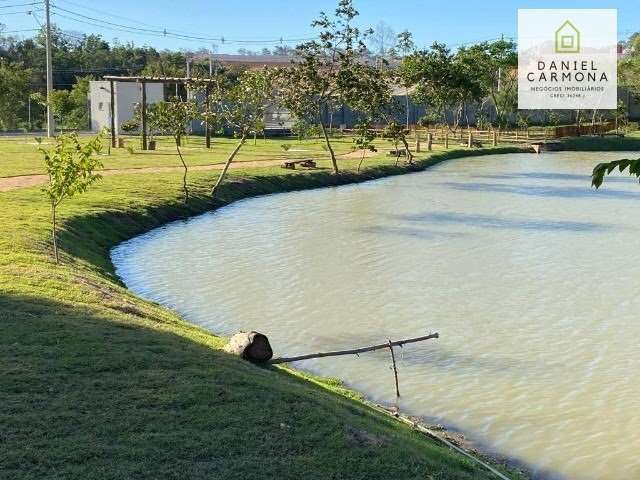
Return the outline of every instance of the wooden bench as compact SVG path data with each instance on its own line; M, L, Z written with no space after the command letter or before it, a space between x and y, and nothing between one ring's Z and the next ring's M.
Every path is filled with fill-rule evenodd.
M401 156L407 156L407 154L406 149L402 148L404 149L390 150L388 152L388 156L398 157Z
M316 162L311 159L305 159L301 160L289 160L285 161L281 164L281 168L290 169L295 169L297 164L298 165L305 168L316 168Z

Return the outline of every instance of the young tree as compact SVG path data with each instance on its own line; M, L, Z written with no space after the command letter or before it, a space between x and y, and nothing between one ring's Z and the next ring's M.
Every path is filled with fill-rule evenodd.
M183 188L185 195L185 201L189 201L189 193L187 182L188 167L181 152L180 146L182 142L182 138L187 135L190 123L198 117L198 110L195 101L184 101L178 98L171 98L170 100L156 103L153 107L149 109L148 124L151 131L156 131L173 137L178 155L182 164L184 170L183 177Z
M312 26L320 30L319 39L304 43L296 47L296 60L279 76L278 87L284 106L298 118L311 118L321 128L334 173L339 171L335 154L323 118L323 110L330 104L340 104L343 96L341 89L341 78L346 76L351 77L353 69L358 65L359 61L366 52L363 36L358 28L352 26L351 22L358 14L350 0L340 0L334 16L330 17L322 11L317 20L313 21Z
M412 52L415 50L415 44L411 32L405 30L397 35L396 44L396 49L401 54L403 59L407 57ZM410 103L409 96L409 88L412 84L407 81L400 74L398 77L405 89L405 102L406 124L406 129L409 129L410 125L410 120L409 107Z
M211 104L206 115L210 121L222 121L234 130L234 134L239 138L239 142L229 156L221 173L212 189L211 194L215 195L216 191L224 179L232 162L244 144L249 134L253 133L258 134L265 128L264 119L266 109L273 98L273 78L276 72L266 69L261 70L250 70L242 73L237 83L229 87L225 82L217 82L210 97Z
M56 216L57 208L64 199L85 192L89 186L101 177L95 170L102 167L101 161L93 155L100 152L102 145L102 133L98 135L83 145L79 140L76 132L57 136L54 147L50 149L39 147L40 152L44 155L44 161L49 180L43 190L50 202L52 227L53 250L56 263L59 263L57 243L57 221Z
M340 78L339 86L344 100L351 108L364 116L364 120L359 123L356 128L356 137L354 141L355 146L362 149L362 157L358 167L359 171L366 155L366 151L377 151L373 142L375 135L371 128L371 124L377 120L389 125L384 134L391 137L397 147L400 142L404 145L407 156L408 162L412 164L413 158L406 137L408 130L394 121L400 109L392 97L390 84L394 81L395 75L381 67L363 63L358 63Z
M384 131L384 137L388 139L394 146L394 149L396 153L396 165L397 167L400 157L399 143L403 143L409 164L413 162L413 156L410 151L406 137L406 132L403 125L392 119L387 125Z
M355 136L353 140L353 145L354 151L360 150L362 154L360 161L356 170L360 172L363 163L367 152L378 152L374 142L376 135L371 126L370 122L366 121L356 124L355 129Z

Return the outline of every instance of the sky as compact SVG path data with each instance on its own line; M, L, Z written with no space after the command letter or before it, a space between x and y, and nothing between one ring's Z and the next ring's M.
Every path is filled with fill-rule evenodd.
M159 49L189 50L214 49L219 53L235 53L240 48L259 50L276 46L284 39L283 43L295 46L297 40L314 36L310 23L322 9L328 12L335 10L337 0L152 0L111 0L107 3L93 0L52 0L52 21L68 32L95 33L110 41L116 38L122 42L132 41L138 45L149 45ZM621 39L640 29L640 0L483 0L479 2L475 0L355 0L354 4L360 13L356 23L364 27L374 27L382 21L397 33L406 29L412 32L418 47L425 47L436 41L452 46L517 35L517 8L618 8L619 35ZM34 32L24 30L38 28L38 22L43 22L42 0L0 0L0 21L11 34L29 36ZM184 39L168 38L157 32L165 30L200 37L201 39ZM34 16L24 12L34 9Z

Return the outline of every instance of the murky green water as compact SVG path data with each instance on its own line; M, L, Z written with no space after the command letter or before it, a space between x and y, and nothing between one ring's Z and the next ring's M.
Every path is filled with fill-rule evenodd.
M442 338L398 352L402 410L408 413L428 416L459 428L495 449L529 462L539 469L578 479L640 479L640 345L640 267L637 260L640 187L628 178L614 178L598 193L589 187L589 171L601 159L624 158L624 154L561 153L557 154L492 156L450 161L425 172L351 186L270 196L242 201L214 213L159 229L117 247L112 254L119 274L133 291L177 310L189 320L224 335L243 329L257 329L269 335L277 354L292 354L374 343L438 331ZM299 366L324 375L339 377L379 402L394 402L394 388L388 353L303 362Z

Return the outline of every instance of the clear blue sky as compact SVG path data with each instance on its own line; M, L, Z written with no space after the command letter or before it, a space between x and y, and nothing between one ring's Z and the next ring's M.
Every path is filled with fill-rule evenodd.
M223 44L217 41L219 53L234 53L240 47L256 50L275 45L256 43L232 43L233 40L268 40L307 37L313 35L310 23L320 10L333 11L337 0L233 0L112 0L108 2L98 2L94 0L51 0L60 10L53 9L53 21L68 31L100 34L108 40L132 41L160 48L183 49L211 48L211 40L180 40L141 32L113 30L120 27L109 28L101 22L108 22L151 30L166 29L208 38L223 37L228 40ZM363 26L375 26L382 20L397 32L407 29L413 33L418 46L426 46L436 40L452 45L496 38L502 34L513 38L517 32L516 17L518 8L617 8L619 12L619 29L621 38L626 38L629 32L640 30L640 0L519 0L457 0L355 0L355 4L361 14L357 22ZM19 5L42 0L0 0L0 22L10 31L35 28L38 24L33 17L21 12L42 7ZM43 14L36 11L36 15L42 22ZM17 34L30 35L30 31ZM100 21L76 16L91 17Z

